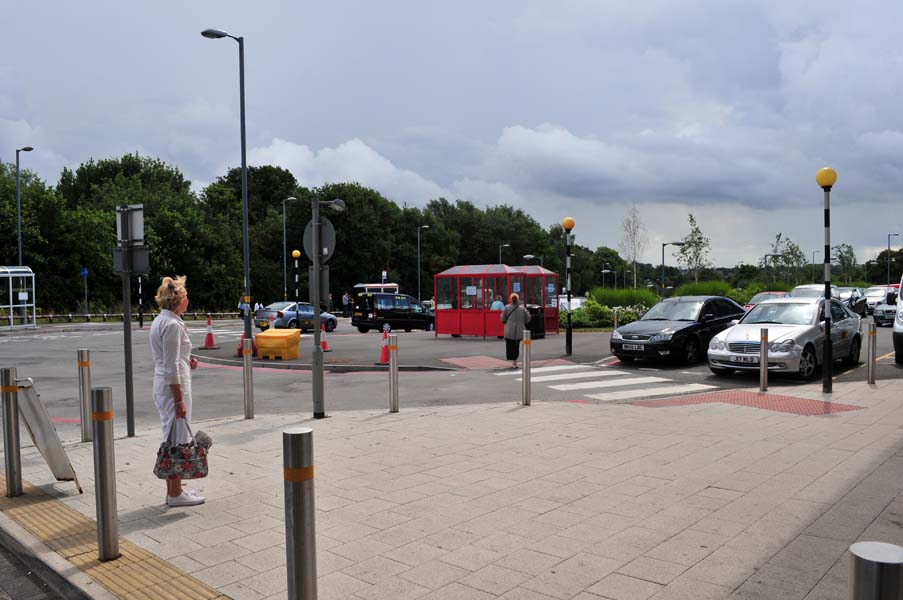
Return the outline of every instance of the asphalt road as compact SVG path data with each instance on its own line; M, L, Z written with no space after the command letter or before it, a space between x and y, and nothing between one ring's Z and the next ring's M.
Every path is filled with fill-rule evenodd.
M574 354L564 357L564 335L553 335L533 343L533 359L544 364L533 368L532 400L605 403L634 401L648 397L757 386L757 374L742 374L726 378L713 376L704 363L689 366L640 362L620 365L608 355L608 333L579 333L574 335ZM77 441L80 437L76 352L80 347L91 350L92 385L113 388L116 436L126 433L122 324L81 325L43 326L37 330L0 333L0 367L16 367L18 377L33 377L36 388L64 440ZM520 372L506 367L503 342L493 339L436 337L427 332L399 333L399 353L401 364L416 364L443 368L439 370L400 373L400 407L519 401L521 392ZM194 421L243 415L242 374L239 366L203 363L193 376ZM273 363L257 362L254 375L256 413L308 412L312 411L310 371L273 368ZM325 377L326 413L350 409L379 408L388 406L388 378L386 372L328 372ZM133 330L134 418L138 429L159 424L151 396L152 373L146 328ZM361 363L371 365L379 355L380 333L359 334L346 323L340 323L338 330L328 336L333 350L326 359L334 365ZM903 378L903 370L893 363L890 328L878 329L878 378ZM218 342L227 356L241 334L241 322L218 322L215 328ZM837 381L865 379L866 365L846 369L837 364ZM190 334L196 347L203 344L205 329L203 322L188 322ZM771 376L771 389L799 385L798 381L788 377ZM313 340L309 333L302 338L302 363Z

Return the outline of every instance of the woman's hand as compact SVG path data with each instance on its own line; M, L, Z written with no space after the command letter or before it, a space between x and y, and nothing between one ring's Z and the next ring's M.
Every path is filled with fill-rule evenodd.
M190 357L189 363L192 370L196 369L198 366L198 362L196 358L192 357Z
M174 384L169 387L171 387L174 403L175 414L177 418L181 418L183 419L187 417L187 413L185 408L181 391L181 385L177 384Z

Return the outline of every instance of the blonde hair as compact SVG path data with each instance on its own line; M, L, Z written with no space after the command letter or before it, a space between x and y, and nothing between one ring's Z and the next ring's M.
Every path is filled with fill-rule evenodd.
M519 303L519 295L516 293L511 293L509 297L509 301L510 303L515 304Z
M187 296L187 291L185 285L187 278L186 276L177 276L174 278L168 277L164 277L161 284L158 289L155 298L158 305L161 309L174 311L179 305L182 299Z

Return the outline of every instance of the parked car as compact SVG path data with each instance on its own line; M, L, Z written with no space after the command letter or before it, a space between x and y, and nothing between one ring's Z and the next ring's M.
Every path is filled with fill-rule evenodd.
M716 375L730 375L736 370L758 371L760 367L760 330L767 327L769 340L768 355L768 372L783 372L795 374L804 379L813 378L821 364L824 341L824 299L813 296L766 300L749 311L738 324L714 336L708 346L709 369ZM862 345L861 332L861 317L836 300L831 300L832 324L831 328L832 356L849 364L858 364Z
M867 314L872 314L876 306L885 302L886 296L889 291L896 291L892 286L874 286L866 289L865 293L867 304Z
M893 332L892 336L895 355L895 363L899 365L903 365L903 298L900 297L900 286L903 286L903 278L901 278L900 285L897 286L896 291L891 294L888 300L894 300L897 309L895 318L893 324Z
M873 313L873 319L875 324L879 327L885 325L893 326L894 321L897 313L896 298L896 292L890 292L889 294L895 302L891 303L883 302L875 306Z
M351 324L362 333L366 333L373 329L381 332L385 324L389 324L391 329L402 329L407 332L413 329L421 329L429 331L434 330L435 316L433 311L424 309L421 303L415 298L406 294L383 293L372 293L366 292L355 295Z
M776 298L790 297L790 293L785 291L763 291L753 296L743 307L746 312L759 303L767 299Z
M824 297L824 284L806 284L794 287L790 293L792 297ZM840 295L838 289L838 287L832 284L831 287L831 297L840 301Z
M858 287L839 287L838 292L843 303L854 312L858 314L862 317L866 316L867 310L867 300L865 296L865 290Z
M302 330L313 330L313 322L314 314L312 305L307 303L284 302L275 302L256 312L254 318L255 325L262 331L269 329L271 326L278 329L283 328L293 329L298 327L299 319ZM337 325L337 317L331 313L323 311L321 315L321 322L328 332L334 331Z
M729 298L717 296L679 296L665 299L654 306L638 320L618 328L611 334L610 351L624 363L638 358L675 359L691 363L703 358L710 339L728 326L732 320L738 319L745 313L741 306Z

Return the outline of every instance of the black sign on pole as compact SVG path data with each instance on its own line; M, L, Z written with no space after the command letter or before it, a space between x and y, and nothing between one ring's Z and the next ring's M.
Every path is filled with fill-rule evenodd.
M328 263L334 254L336 245L336 235L334 226L326 217L320 217L320 246L319 261L321 265ZM312 247L313 239L313 222L311 219L308 223L303 234L303 246L306 256L313 262L313 251Z
M120 274L122 279L124 343L127 432L128 437L135 437L135 431L131 328L131 299L130 278L132 272L146 273L149 269L148 247L144 245L143 205L124 205L117 208L117 240L119 245L113 251L114 272Z

